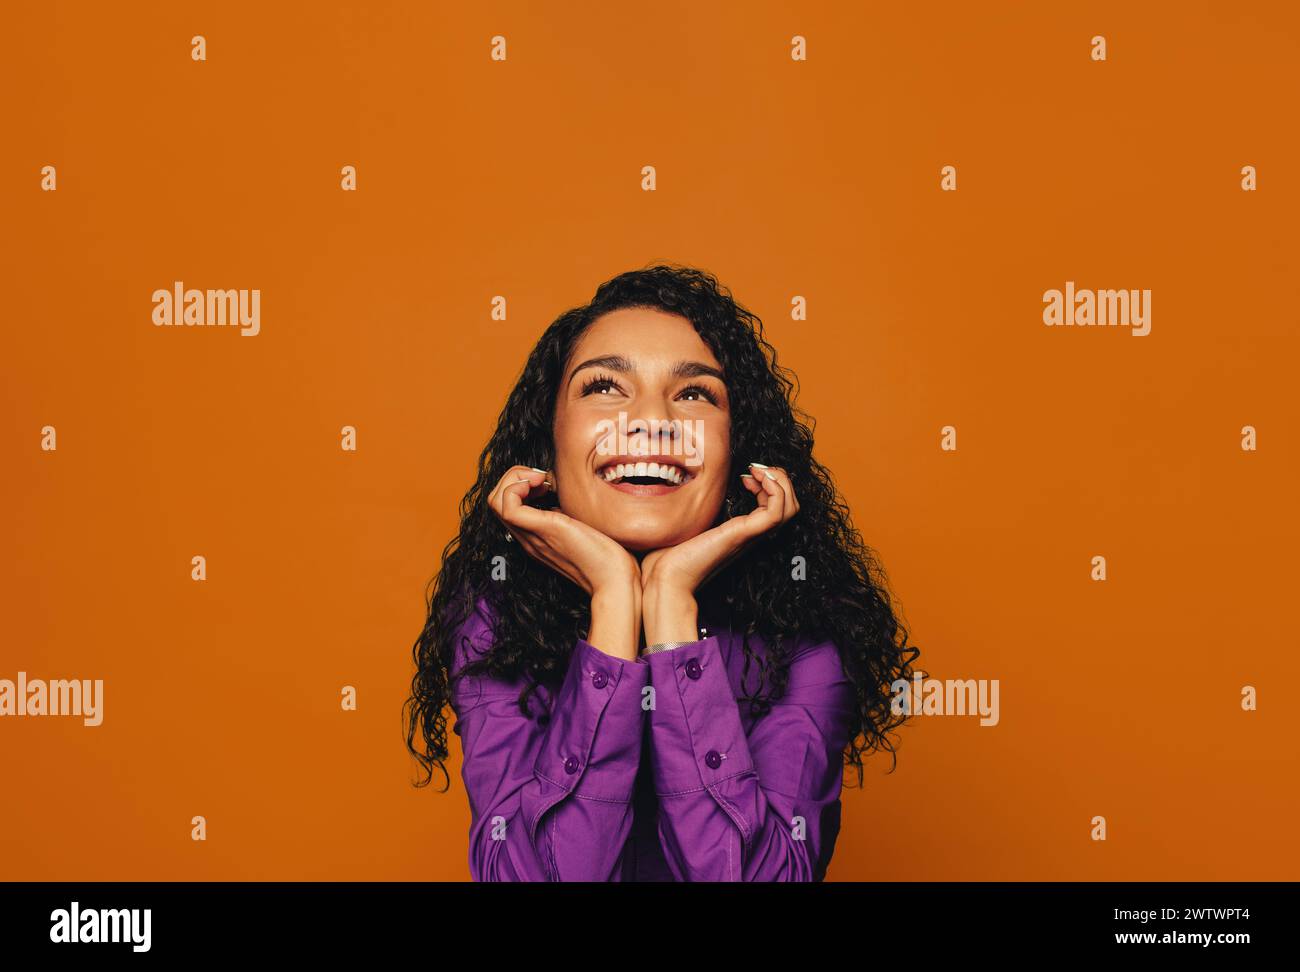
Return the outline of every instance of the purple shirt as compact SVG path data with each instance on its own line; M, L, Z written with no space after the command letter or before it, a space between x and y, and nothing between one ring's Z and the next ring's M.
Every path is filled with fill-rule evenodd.
M454 683L452 699L463 752L462 774L470 804L469 866L474 881L822 881L839 831L843 757L857 710L855 693L832 643L802 640L793 652L786 692L763 716L751 717L741 689L745 658L740 636L724 630L700 640L632 662L616 658L578 639L564 681L554 693L541 686L529 701L536 714L543 699L551 714L545 725L520 713L518 698L524 683L476 676ZM480 654L490 649L491 635L482 603L457 635L456 672L468 661L464 639ZM751 663L748 688L757 689L757 665ZM762 652L762 640L751 636L751 648Z

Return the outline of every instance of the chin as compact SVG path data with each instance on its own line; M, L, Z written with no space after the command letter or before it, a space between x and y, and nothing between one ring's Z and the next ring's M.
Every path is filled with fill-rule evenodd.
M612 539L619 543L626 549L634 553L647 553L654 550L674 546L688 538L687 536L675 534L671 535L655 535L634 534L630 535L610 535Z
M677 545L699 534L703 530L696 530L679 526L667 527L663 523L654 521L637 523L622 520L616 523L607 523L594 526L629 551L635 553L644 553Z

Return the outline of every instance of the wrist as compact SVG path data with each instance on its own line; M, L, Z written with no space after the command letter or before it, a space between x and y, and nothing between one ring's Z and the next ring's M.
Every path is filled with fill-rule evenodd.
M693 642L699 640L697 623L698 609L693 593L683 590L652 585L644 590L641 601L642 621L647 645L666 642Z
M594 647L612 656L626 660L635 660L637 656L641 626L642 596L639 586L634 581L625 585L608 585L594 590L591 599L591 622L587 641Z

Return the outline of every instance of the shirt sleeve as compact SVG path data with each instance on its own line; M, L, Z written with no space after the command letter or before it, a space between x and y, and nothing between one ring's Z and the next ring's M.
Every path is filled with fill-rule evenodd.
M621 660L580 639L575 645L564 680L555 693L546 725L521 713L518 700L524 683L471 675L452 684L453 704L463 753L462 774L471 809L469 864L473 881L620 881L622 854L632 826L632 801L641 754L646 713L642 699L650 675L646 663ZM486 651L492 637L482 616L476 612L458 636L456 671L468 660L470 650ZM541 689L529 703L539 713Z
M747 734L716 636L648 656L655 701L650 714L650 750L660 811L659 836L670 869L678 881L806 882L823 880L839 829L843 753L851 738L850 725L857 706L854 687L843 673L838 652L831 642L804 644L792 658L786 692Z

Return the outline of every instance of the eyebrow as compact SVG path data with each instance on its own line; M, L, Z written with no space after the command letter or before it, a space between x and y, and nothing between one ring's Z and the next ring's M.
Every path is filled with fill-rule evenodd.
M581 371L588 368L602 368L624 374L630 373L636 370L631 361L623 355L607 355L589 359L579 364L572 370L567 384L571 384L574 377ZM675 378L691 378L705 376L711 376L725 383L725 377L721 370L698 361L682 361L676 362L669 374Z

